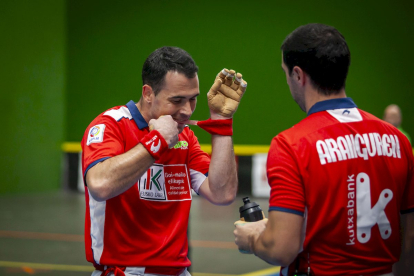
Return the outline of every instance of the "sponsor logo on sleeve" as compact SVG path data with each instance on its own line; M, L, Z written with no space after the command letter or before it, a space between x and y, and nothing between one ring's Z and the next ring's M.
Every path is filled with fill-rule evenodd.
M105 124L100 124L92 127L90 129L88 134L87 143L88 147L91 143L99 143L103 141L104 132L105 128Z

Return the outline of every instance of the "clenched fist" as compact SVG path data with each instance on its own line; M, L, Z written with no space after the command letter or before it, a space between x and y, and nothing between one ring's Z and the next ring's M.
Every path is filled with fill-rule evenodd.
M178 141L178 134L179 132L177 128L177 122L174 121L170 115L164 115L166 116L162 116L157 119L151 119L149 122L149 127L150 131L153 130L157 130L163 137L166 141L169 147L170 148L175 147L174 146Z
M247 87L247 82L242 79L242 74L238 73L236 75L234 70L223 69L217 76L213 85L207 95L209 108L211 113L220 115L226 118L232 118L238 107L240 101Z

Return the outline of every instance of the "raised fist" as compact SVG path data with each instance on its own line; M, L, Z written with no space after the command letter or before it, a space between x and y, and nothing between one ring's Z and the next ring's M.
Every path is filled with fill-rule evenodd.
M214 83L209 91L207 95L209 108L211 113L220 115L226 118L232 118L238 107L240 101L247 87L247 82L242 79L242 74L238 73L236 75L234 70L223 69L217 76Z
M170 148L174 147L178 141L178 134L179 132L177 126L177 122L172 119L172 116L168 115L164 115L166 116L162 116L157 119L151 119L149 122L149 127L150 131L153 130L157 130L163 137L166 141L169 147Z

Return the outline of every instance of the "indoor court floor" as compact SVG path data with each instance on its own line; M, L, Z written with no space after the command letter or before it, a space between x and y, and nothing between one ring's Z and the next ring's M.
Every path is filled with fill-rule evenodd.
M85 276L90 275L93 268L85 259L83 238L84 216L84 197L82 193L60 191L25 195L0 195L0 276L8 275L13 276L33 275L42 276ZM234 243L233 230L233 224L239 217L239 207L243 204L241 195L236 199L234 203L228 206L215 206L198 196L194 196L191 210L189 231L190 243L190 257L192 264L190 271L193 276L250 276L279 275L279 268L271 266L253 255L247 255L239 253ZM266 215L268 210L268 199L251 198L251 200L259 203Z

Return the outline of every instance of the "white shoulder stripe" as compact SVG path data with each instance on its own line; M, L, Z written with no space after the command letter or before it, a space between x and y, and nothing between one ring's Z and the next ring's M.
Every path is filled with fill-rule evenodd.
M128 108L124 106L120 107L122 108L116 109L112 109L108 111L107 111L103 114L109 116L113 118L117 121L118 121L123 118L127 118L131 120L132 118L132 116Z
M343 123L355 122L362 121L362 117L357 108L353 107L355 108L345 108L341 109L327 110L327 112L340 122Z

